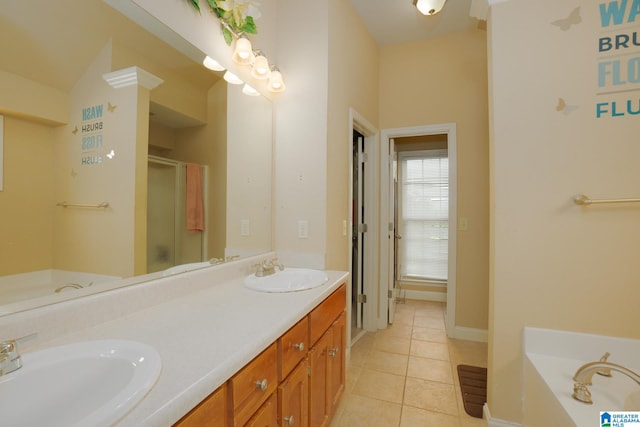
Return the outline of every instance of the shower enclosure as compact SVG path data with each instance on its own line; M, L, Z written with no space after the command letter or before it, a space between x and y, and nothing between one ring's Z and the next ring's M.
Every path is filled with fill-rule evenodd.
M204 231L188 231L186 224L186 163L150 155L148 159L147 229L147 273L157 272L178 265L207 260L206 236L207 228L206 219ZM208 171L208 166L201 166L203 181L203 202L205 214L207 210L206 190Z

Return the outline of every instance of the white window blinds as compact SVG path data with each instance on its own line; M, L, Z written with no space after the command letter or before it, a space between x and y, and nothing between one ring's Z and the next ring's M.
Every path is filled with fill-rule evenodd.
M448 273L448 201L449 182L447 149L421 151L417 153L401 153L401 184L399 188L401 200L400 214L401 218L400 263L400 278L447 281Z

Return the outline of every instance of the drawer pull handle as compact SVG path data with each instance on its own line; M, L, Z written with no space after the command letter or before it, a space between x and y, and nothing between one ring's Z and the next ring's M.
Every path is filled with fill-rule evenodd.
M264 379L260 381L256 381L256 388L259 389L264 392L265 391L266 391L268 386L268 382L267 379Z
M340 349L336 347L330 350L329 351L329 356L332 357L336 357L337 354L339 350Z
M294 416L286 416L288 417L284 417L284 421L287 425L292 426L294 423Z
M305 347L304 342L300 342L300 343L293 344L293 347L299 351L304 351Z

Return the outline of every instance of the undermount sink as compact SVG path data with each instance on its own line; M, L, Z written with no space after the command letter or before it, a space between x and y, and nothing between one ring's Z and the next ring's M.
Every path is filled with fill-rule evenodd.
M303 268L287 268L281 271L276 269L275 273L267 276L259 277L253 274L245 278L244 283L246 287L257 291L277 293L301 291L314 288L322 285L328 281L328 277L325 271Z
M155 383L161 371L161 359L156 350L143 343L120 340L100 340L82 342L56 347L22 355L22 368L0 377L0 424L10 426L109 426L120 419L142 400Z

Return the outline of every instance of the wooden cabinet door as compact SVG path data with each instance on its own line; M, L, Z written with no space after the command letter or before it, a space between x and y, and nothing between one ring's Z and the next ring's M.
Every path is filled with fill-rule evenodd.
M329 420L327 392L328 356L328 351L332 342L330 333L328 330L311 349L309 353L310 374L309 381L309 427L323 427L328 425Z
M276 393L273 393L254 414L250 420L243 427L278 427L277 412L277 398Z
M287 427L291 426L298 427L308 427L308 415L309 399L308 401L309 386L308 361L305 359L296 367L285 381L278 386L278 419L281 427Z
M327 400L328 407L327 411L331 417L335 412L345 387L345 361L346 339L346 313L343 312L337 320L333 324L328 332L331 340L328 351Z

